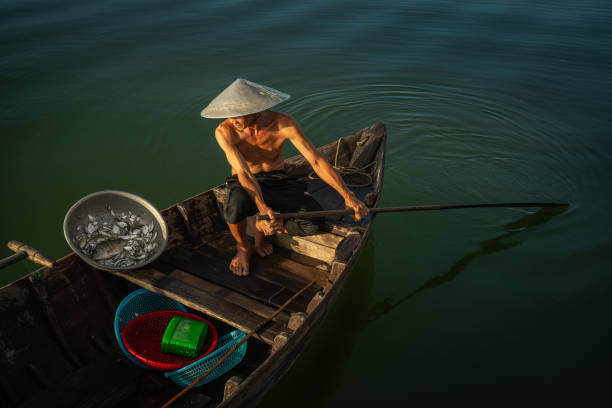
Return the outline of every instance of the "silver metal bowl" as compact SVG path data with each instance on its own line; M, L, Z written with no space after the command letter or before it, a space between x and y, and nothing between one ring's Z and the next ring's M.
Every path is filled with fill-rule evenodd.
M111 190L107 190L89 194L78 201L70 208L65 217L63 226L65 238L72 250L86 262L96 268L109 271L126 270L141 268L157 259L164 251L167 243L168 231L165 221L157 209L147 201L140 197L127 192ZM154 223L154 228L158 233L155 241L158 245L149 258L143 260L130 267L110 267L91 258L74 243L73 239L77 234L77 225L88 224L88 215L97 216L109 216L109 207L118 213L130 211L141 217L142 221L147 224Z

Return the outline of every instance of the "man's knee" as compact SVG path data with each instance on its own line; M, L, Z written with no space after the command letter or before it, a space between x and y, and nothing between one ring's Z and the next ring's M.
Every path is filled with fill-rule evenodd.
M233 224L237 224L256 212L254 209L254 204L251 198L244 188L235 186L236 187L230 187L227 194L224 209L224 215L226 222Z

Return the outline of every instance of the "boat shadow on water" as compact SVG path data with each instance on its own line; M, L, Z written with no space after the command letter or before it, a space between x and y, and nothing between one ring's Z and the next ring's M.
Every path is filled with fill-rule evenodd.
M286 406L286 401L291 400L294 407L308 407L324 405L328 398L340 387L347 361L351 359L361 333L367 328L370 306L373 301L372 290L376 273L375 241L376 232L373 231L340 295L325 320L319 328L315 336L291 369L278 384L274 391L267 395L259 406L264 407ZM323 370L319 369L320 366L325 366Z
M416 289L401 298L396 300L390 297L384 299L373 304L370 309L368 318L369 322L376 321L388 314L394 309L424 290L430 289L434 289L445 283L452 281L464 271L471 262L480 257L516 247L521 244L521 240L508 240L524 231L544 224L554 217L561 214L567 210L567 207L547 207L541 209L534 213L525 215L517 220L504 225L503 228L506 232L493 238L481 241L480 248L465 255L451 266L447 272L439 276L433 278L426 281Z

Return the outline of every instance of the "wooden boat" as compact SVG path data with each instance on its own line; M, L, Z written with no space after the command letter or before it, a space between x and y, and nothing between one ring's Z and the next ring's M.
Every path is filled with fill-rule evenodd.
M264 258L254 256L249 277L236 277L227 270L235 245L221 214L224 197L222 185L161 211L169 230L167 249L157 261L142 269L112 273L95 269L73 253L59 260L54 267L41 269L0 289L0 407L65 407L160 406L182 389L158 372L145 370L135 365L121 353L112 330L116 308L125 296L141 287L174 299L213 322L221 334L237 329L248 332L255 328L296 292L313 280L313 285L249 340L246 356L236 367L216 380L191 390L172 406L225 407L254 406L278 381L298 357L334 302L372 229L373 216L357 224L347 217L327 217L324 230L312 236L298 237L281 234L275 235L275 254ZM368 198L370 206L377 206L382 190L386 140L385 126L379 123L320 148L320 154L337 166L367 167L363 174L345 176L346 183L363 185L352 188L361 199ZM309 191L327 209L341 208L344 204L340 196L319 180L308 179ZM290 175L305 177L313 170L302 156L285 159L285 168ZM363 181L369 176L371 183Z

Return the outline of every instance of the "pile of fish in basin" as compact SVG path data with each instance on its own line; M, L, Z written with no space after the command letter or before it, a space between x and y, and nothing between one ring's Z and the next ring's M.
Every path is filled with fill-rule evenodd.
M67 242L78 255L94 267L109 270L119 270L139 268L155 260L165 249L167 238L167 227L160 213L148 202L142 198L130 193L119 191L101 191L84 197L72 206L66 215L64 222L64 232Z

